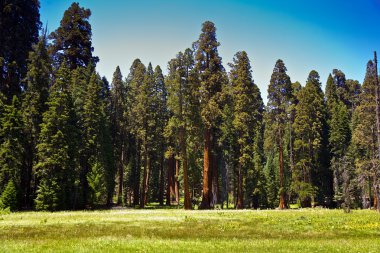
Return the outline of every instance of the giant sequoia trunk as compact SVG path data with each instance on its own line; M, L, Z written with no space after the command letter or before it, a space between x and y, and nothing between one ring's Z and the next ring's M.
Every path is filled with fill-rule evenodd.
M376 119L377 133L377 137L378 159L380 159L380 102L379 91L380 93L379 80L377 66L377 57L376 50L374 53L375 71L376 92ZM379 170L376 166L374 174L375 175L374 179L375 187L375 194L377 201L377 209L380 213L380 181L378 178Z
M204 156L203 177L203 187L202 200L201 204L199 208L202 209L210 209L211 198L212 194L210 190L211 186L210 184L211 182L211 168L212 163L211 136L212 132L210 128L206 128L204 134Z
M167 183L166 201L166 205L171 205L172 200L175 199L175 167L176 161L175 163L175 158L174 154L171 154L168 161Z

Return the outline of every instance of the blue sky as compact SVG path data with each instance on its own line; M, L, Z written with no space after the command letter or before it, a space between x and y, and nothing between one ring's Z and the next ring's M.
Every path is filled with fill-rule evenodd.
M372 58L374 50L380 51L380 0L321 0L317 1L295 0L279 1L267 0L198 0L192 1L170 0L84 0L79 2L81 6L92 9L90 21L93 31L94 54L100 58L97 68L100 74L105 76L111 81L114 70L118 64L124 76L128 74L130 66L135 58L139 58L146 64L160 65L165 72L168 61L175 56L177 52L182 51L191 45L199 36L202 23L207 20L213 21L217 28L217 37L221 45L219 50L225 68L237 51L246 50L251 60L254 80L259 87L266 102L267 88L276 59L283 59L292 81L298 81L304 86L309 72L314 69L319 72L323 88L329 74L334 67L340 69L345 73L347 78L363 81L367 61ZM64 11L73 2L69 0L41 0L41 20L51 32L58 27Z

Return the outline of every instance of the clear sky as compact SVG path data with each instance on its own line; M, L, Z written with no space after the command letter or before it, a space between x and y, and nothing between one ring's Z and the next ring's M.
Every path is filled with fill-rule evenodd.
M90 20L92 26L94 53L101 59L96 68L100 74L105 76L111 81L114 70L118 64L124 76L128 75L129 68L135 58L139 58L146 64L160 65L166 73L167 62L179 52L189 47L198 37L201 31L201 24L207 20L214 22L217 28L217 38L221 44L219 51L225 68L237 51L245 50L250 58L255 82L259 87L266 102L267 88L276 59L282 59L287 67L292 82L298 81L304 86L309 72L314 69L319 72L323 88L329 73L335 68L341 69L348 78L363 81L367 61L372 58L374 50L380 51L380 0L320 0L316 1L300 0L195 0L191 1L169 0L79 0L80 5L91 9L92 13ZM51 32L58 27L64 11L70 6L72 0L41 0L41 20Z

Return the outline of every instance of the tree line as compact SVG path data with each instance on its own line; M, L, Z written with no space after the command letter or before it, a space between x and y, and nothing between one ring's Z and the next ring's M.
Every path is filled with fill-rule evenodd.
M305 85L290 80L284 61L278 60L275 64L268 88L268 102L265 106L259 89L253 79L250 59L245 51L237 51L226 72L219 54L215 25L209 21L204 22L198 39L168 62L166 76L160 66L145 65L138 59L134 60L125 79L117 66L110 83L96 71L97 57L93 55L91 24L88 22L92 12L74 3L65 11L58 29L48 35L40 21L38 0L4 0L0 5L0 154L0 207L15 210L63 210L108 207L114 204L142 208L153 202L163 205L184 205L184 209L207 209L219 207L248 208L288 208L292 205L303 207L321 206L345 208L380 208L380 174L379 151L380 135L377 60L368 62L364 83L348 79L341 70L333 69L327 80L324 92L318 71L311 70Z

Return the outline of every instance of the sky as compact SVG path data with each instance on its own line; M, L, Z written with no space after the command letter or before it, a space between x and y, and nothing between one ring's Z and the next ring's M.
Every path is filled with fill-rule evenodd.
M366 63L373 58L373 51L380 51L380 0L320 0L316 1L298 0L195 0L191 1L177 0L78 0L80 6L91 9L92 14L89 20L92 26L94 54L101 59L97 66L97 71L111 81L116 66L120 66L123 76L127 76L133 60L139 58L146 66L150 61L153 66L158 65L166 72L167 62L179 52L189 47L198 39L203 22L208 20L215 23L217 30L217 38L220 43L219 53L223 60L223 64L228 71L227 63L231 62L236 52L245 50L251 60L252 74L255 82L260 88L264 101L267 101L267 90L273 68L277 59L283 59L292 82L299 81L303 86L310 71L315 69L320 75L323 88L328 76L335 68L343 71L348 79L355 79L362 83L365 75ZM51 32L57 29L65 11L71 4L72 0L40 0L41 21Z

